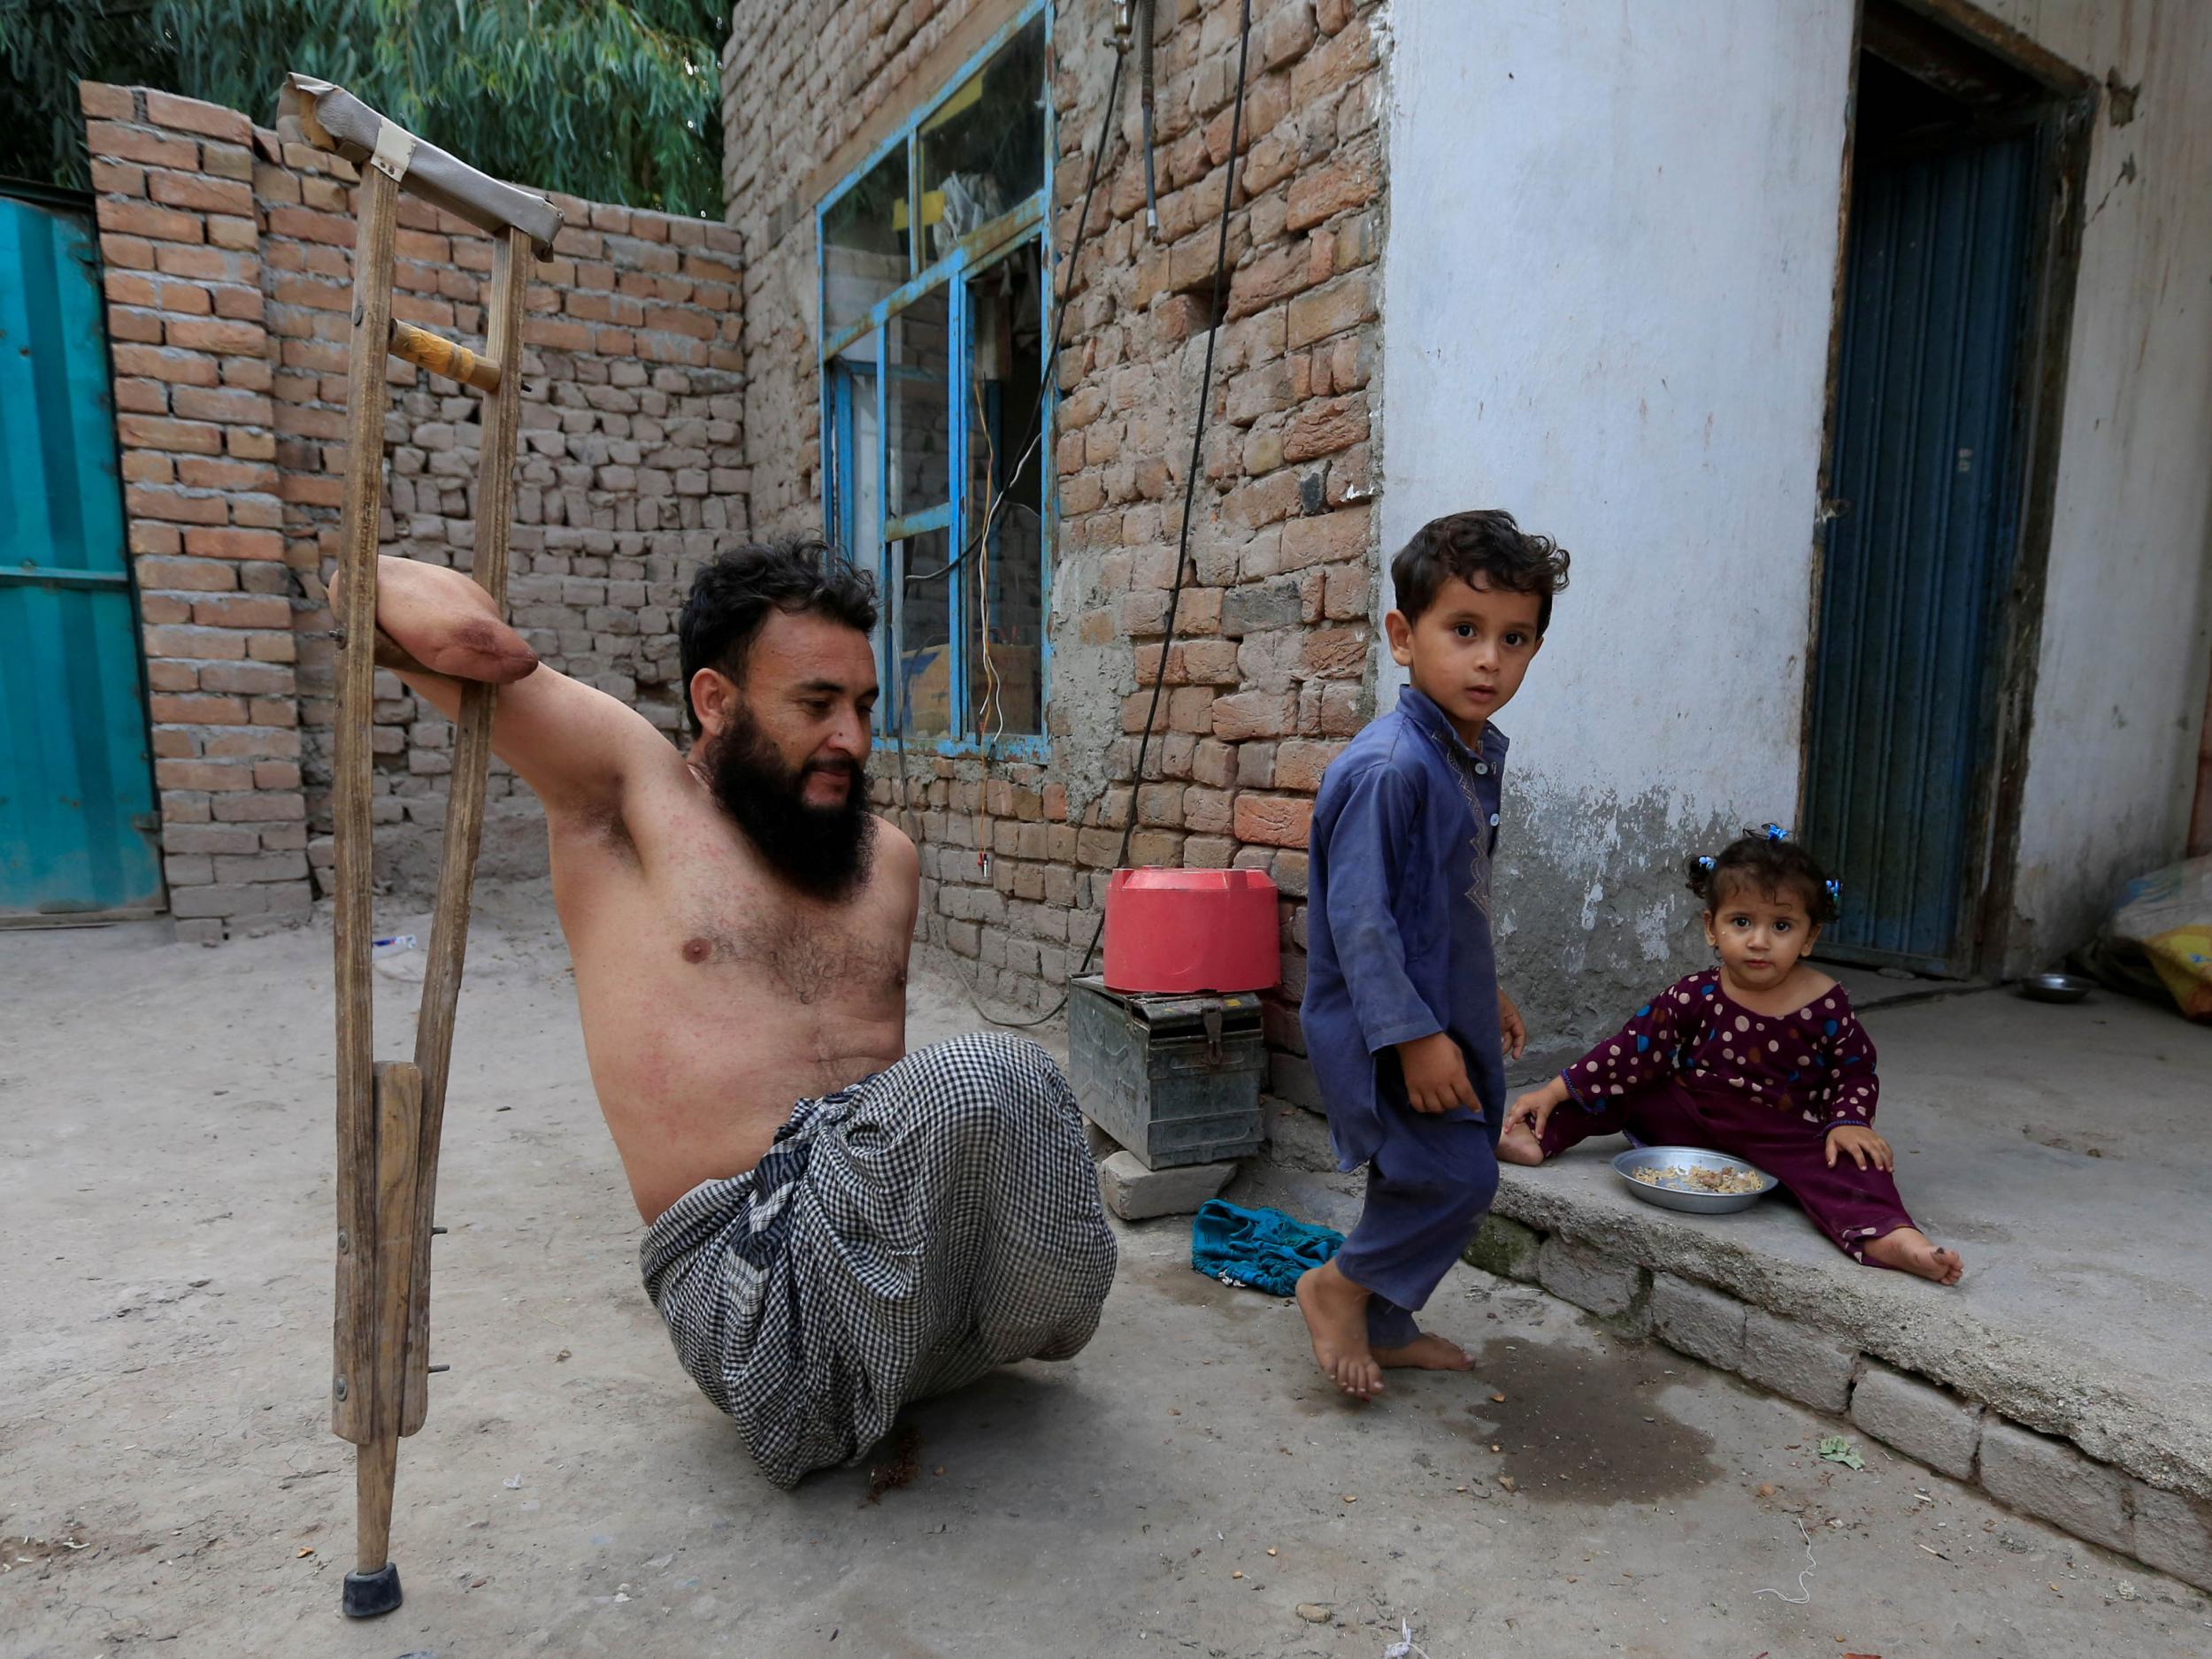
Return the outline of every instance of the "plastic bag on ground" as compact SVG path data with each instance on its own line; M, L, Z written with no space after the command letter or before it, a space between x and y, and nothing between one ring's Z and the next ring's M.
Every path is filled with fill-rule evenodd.
M2124 889L2095 940L2077 955L2078 965L2102 981L2124 991L2169 998L2188 1019L2212 1022L2212 856L2189 860L2135 879Z

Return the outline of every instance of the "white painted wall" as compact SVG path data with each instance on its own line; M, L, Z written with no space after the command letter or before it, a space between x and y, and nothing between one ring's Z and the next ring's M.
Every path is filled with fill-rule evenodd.
M1989 10L2078 67L2143 87L2133 121L2117 127L2103 110L2093 137L2039 672L2024 803L2014 947L2022 966L2050 960L2091 931L2124 881L2184 854L2212 647L2212 7L2199 0L1989 0ZM2131 157L2136 179L2119 177Z
M1791 818L1800 783L1801 701L1854 0L1585 0L1541 9L1491 0L1407 0L1392 7L1389 231L1384 269L1382 541L1386 554L1437 512L1502 505L1577 555L1548 647L1501 725L1513 736L1505 961L1560 1033L1617 1018L1619 1000L1704 957L1678 875L1681 858L1746 825ZM2212 525L2212 99L2185 93L2212 83L2212 6L2192 0L1999 0L1995 12L2079 67L2146 81L2136 121L2097 132L2091 205L2133 153L2140 179L2117 188L2089 226L2081 267L2027 799L2016 950L2023 962L2053 955L2086 934L2113 884L2181 850L2208 670L2208 527ZM1400 680L1381 664L1386 703Z
M1805 646L1852 19L1850 0L1618 0L1538 7L1486 0L1412 1L1392 7L1389 235L1385 257L1383 547L1392 551L1431 516L1470 506L1502 506L1573 551L1572 582L1522 694L1498 722L1513 738L1504 906L1508 978L1531 988L1555 1033L1618 1019L1623 998L1665 980L1706 955L1678 872L1682 860L1746 825L1792 818L1798 784Z

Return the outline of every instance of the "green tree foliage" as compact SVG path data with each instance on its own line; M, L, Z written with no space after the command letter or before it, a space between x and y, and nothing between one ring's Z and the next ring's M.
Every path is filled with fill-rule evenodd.
M74 84L81 78L150 85L243 111L265 125L274 119L276 91L288 70L333 80L428 141L502 178L588 198L702 216L720 212L718 51L728 13L716 0L0 0L0 99L19 114L0 134L0 172L81 187L88 180Z
M0 174L81 189L89 182L76 88L81 77L132 84L169 85L172 58L152 25L153 0L0 0Z

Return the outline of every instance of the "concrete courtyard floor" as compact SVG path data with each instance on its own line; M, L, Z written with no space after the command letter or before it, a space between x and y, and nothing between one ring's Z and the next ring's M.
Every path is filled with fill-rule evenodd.
M1405 1622L1427 1655L2183 1655L2212 1650L2207 1597L2021 1517L1863 1441L1861 1471L1818 1460L1816 1440L1841 1426L1646 1342L1624 1340L1542 1292L1462 1269L1439 1292L1432 1322L1479 1353L1476 1375L1406 1377L1376 1406L1347 1407L1318 1382L1294 1310L1191 1274L1184 1222L1124 1229L1122 1268L1096 1342L1071 1363L1022 1366L910 1413L916 1479L871 1499L866 1467L821 1474L787 1496L755 1475L730 1431L684 1379L636 1279L638 1223L589 1093L565 964L537 888L486 894L460 1020L441 1188L434 1356L455 1368L434 1380L427 1427L403 1447L394 1546L408 1600L388 1620L349 1626L336 1613L352 1540L351 1453L327 1432L332 1234L328 935L319 928L211 949L165 945L157 928L0 934L0 1655L1381 1655ZM955 984L916 984L913 1042L976 1024ZM380 974L380 1054L405 1052L414 987ZM2051 1125L2078 1137L2105 1099Z

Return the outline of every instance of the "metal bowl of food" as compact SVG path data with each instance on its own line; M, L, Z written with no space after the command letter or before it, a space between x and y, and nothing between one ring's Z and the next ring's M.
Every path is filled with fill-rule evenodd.
M1720 1214L1746 1210L1779 1185L1777 1179L1744 1160L1703 1148L1659 1146L1633 1148L1617 1156L1611 1167L1634 1195L1655 1205L1697 1214Z
M2019 988L2022 995L2032 1000L2057 1003L2078 1003L2086 998L2094 983L2086 978L2059 972L2032 973L2021 980Z

